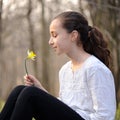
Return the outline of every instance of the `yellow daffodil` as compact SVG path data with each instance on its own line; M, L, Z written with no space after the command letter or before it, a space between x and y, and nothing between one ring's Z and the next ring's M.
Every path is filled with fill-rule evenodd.
M28 75L27 67L26 63L27 59L35 60L36 55L33 51L29 51L28 49L27 54L27 58L25 60L25 66L26 74Z
M27 55L28 54L27 58L33 60L35 59L36 55L33 51L29 51L28 49Z

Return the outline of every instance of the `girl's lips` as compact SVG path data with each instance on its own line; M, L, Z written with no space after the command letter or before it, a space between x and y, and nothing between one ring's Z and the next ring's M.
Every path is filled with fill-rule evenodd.
M56 51L57 47L53 47L53 50Z
M58 47L54 46L53 45L53 49L56 49Z

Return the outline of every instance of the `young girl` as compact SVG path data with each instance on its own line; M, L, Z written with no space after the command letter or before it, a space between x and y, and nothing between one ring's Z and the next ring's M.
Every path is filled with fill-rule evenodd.
M109 67L110 52L107 48L107 46L102 34L97 28L89 26L87 20L80 13L72 11L67 11L69 12L64 12L60 14L54 18L50 25L50 33L51 37L50 38L49 43L56 53L59 55L65 53L71 60L65 64L61 69L59 73L60 87L59 99L51 95L44 89L40 83L35 77L31 75L25 76L25 86L19 86L14 89L11 93L2 111L1 110L0 120L31 120L33 116L37 120L114 120L116 108L116 105L114 81L112 74L108 67Z

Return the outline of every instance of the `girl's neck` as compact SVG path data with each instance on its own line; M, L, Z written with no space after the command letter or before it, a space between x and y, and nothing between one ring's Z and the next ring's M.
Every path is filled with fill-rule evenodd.
M86 60L86 59L90 57L91 55L83 50L79 50L81 51L72 52L74 53L69 54L69 58L71 59L72 63L71 67L73 71L74 71L80 68L80 66L81 68L83 64Z

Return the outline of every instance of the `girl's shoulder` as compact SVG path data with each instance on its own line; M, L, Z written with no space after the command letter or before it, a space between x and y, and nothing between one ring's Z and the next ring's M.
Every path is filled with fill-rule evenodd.
M59 72L59 74L70 71L71 69L71 61L68 61L68 62L64 64L61 68Z
M85 65L85 69L89 70L90 71L96 71L103 70L101 71L111 72L109 68L101 61L96 57L92 55L86 62Z
M71 61L69 61L65 63L61 68L61 70L66 69L72 68L71 67Z

